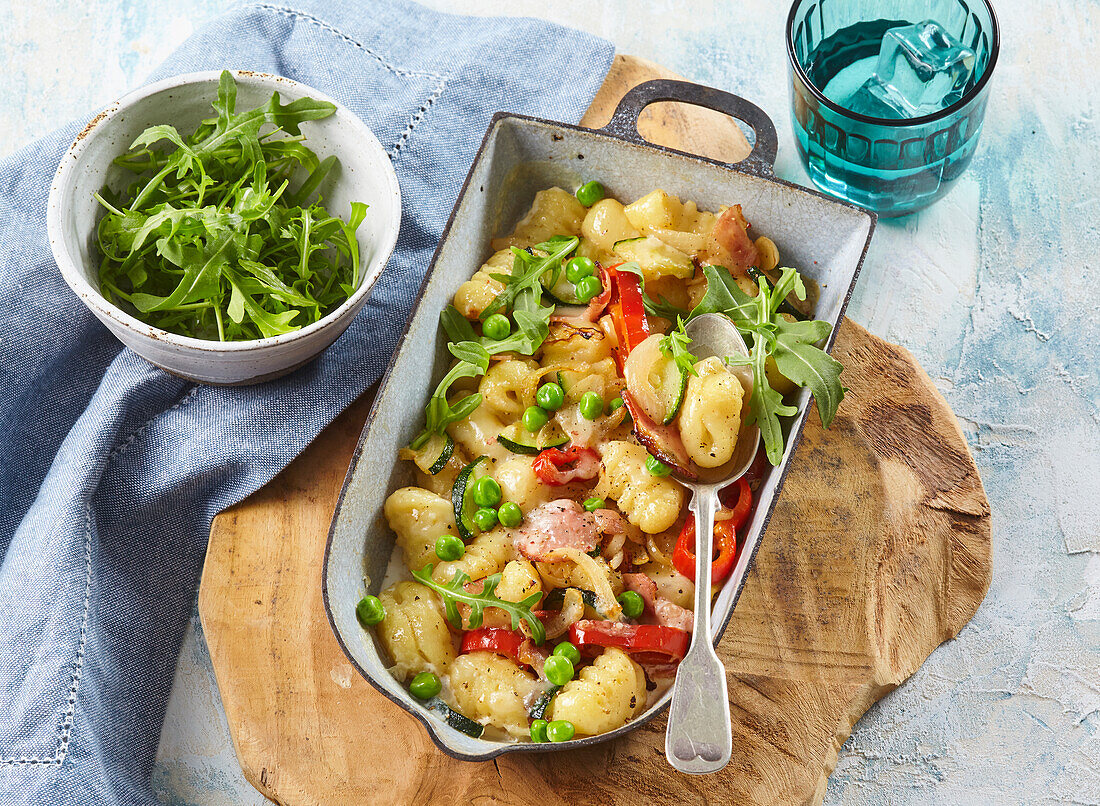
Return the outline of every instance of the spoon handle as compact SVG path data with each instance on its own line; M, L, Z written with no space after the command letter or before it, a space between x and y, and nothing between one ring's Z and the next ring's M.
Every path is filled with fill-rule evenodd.
M732 750L731 725L725 669L714 650L711 640L711 583L712 539L718 492L711 486L695 490L691 507L696 519L696 574L694 632L688 652L678 667L667 726L665 747L667 761L676 769L684 773L704 774L720 770L729 762Z

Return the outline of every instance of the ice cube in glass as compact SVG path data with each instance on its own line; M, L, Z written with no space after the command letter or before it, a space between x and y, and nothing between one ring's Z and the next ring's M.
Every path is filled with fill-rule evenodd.
M853 111L874 117L904 119L932 114L949 106L961 98L970 81L975 66L975 53L955 38L934 20L889 29L883 38L875 72L849 99L845 105Z

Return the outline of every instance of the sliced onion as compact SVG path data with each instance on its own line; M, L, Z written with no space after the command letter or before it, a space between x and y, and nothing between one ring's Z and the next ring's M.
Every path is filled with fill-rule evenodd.
M571 625L582 618L584 614L584 603L580 591L573 587L568 587L565 592L561 612L549 619L543 622L547 639L556 639L565 633Z

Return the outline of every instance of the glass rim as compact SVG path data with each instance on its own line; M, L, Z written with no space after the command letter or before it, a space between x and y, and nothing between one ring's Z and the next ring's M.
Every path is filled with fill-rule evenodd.
M818 102L837 113L858 122L893 128L904 128L937 122L963 109L983 91L991 76L998 59L1000 47L1000 36L999 21L990 0L981 0L989 13L991 21L991 37L990 54L982 75L972 88L957 101L940 111L919 117L898 119L873 117L849 110L826 97L823 92L808 76L794 52L793 32L796 10L804 0L794 0L787 18L785 35L787 52L790 65Z

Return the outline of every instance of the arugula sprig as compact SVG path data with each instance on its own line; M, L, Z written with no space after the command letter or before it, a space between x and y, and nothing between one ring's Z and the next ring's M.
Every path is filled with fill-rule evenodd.
M433 434L442 434L448 425L469 416L481 403L481 394L470 394L451 404L446 401L450 386L458 379L482 376L487 370L490 356L506 352L533 355L549 335L549 323L555 307L542 304L542 277L549 273L554 280L562 269L562 261L575 250L579 241L575 237L538 244L534 249L541 253L513 248L514 261L512 275L496 274L489 275L506 285L483 312L482 319L499 310L509 312L515 324L514 331L501 340L477 335L471 323L451 304L440 313L440 324L449 340L448 349L458 361L437 387L426 408L426 425L409 446L415 450L423 446Z
M728 315L742 333L752 337L750 357L727 357L728 364L748 364L752 367L754 383L750 403L754 418L760 429L768 459L775 466L781 462L785 446L779 418L797 414L797 408L783 403L782 396L770 386L766 373L767 358L772 357L781 373L798 386L808 387L816 400L823 427L829 426L846 391L840 380L842 364L817 347L816 343L828 336L832 327L825 321L789 321L778 313L781 304L792 291L799 299L805 299L805 288L800 275L792 268L784 268L775 287L771 287L762 275L757 278L758 295L750 296L740 289L724 269L712 272L720 284L712 286L708 275L708 293L692 313L719 312Z
M797 408L784 404L782 395L771 387L766 374L767 361L771 357L781 373L798 386L809 387L816 401L823 426L829 426L846 391L840 381L841 364L815 345L831 333L829 322L801 319L791 322L781 314L790 312L800 315L787 301L792 293L803 301L807 290L799 274L794 268L783 268L775 287L771 287L762 272L750 268L750 277L757 283L758 295L751 296L743 291L729 271L721 266L704 265L702 269L707 285L703 298L690 312L679 309L662 298L656 303L643 293L643 302L647 313L677 322L677 327L659 342L662 352L686 370L694 361L684 327L692 319L707 312L725 314L751 342L750 358L729 357L727 363L752 365L755 386L749 401L753 418L759 425L769 461L775 466L781 462L785 446L779 418L797 414ZM643 276L636 264L626 263L617 268Z
M206 339L239 340L280 335L316 321L346 301L359 285L360 258L355 233L366 215L366 204L353 203L348 221L332 215L317 201L310 202L336 163L335 156L322 160L302 142L300 123L327 117L335 111L333 104L306 98L282 105L277 92L259 108L236 112L236 85L229 71L222 72L214 113L186 137L171 125L152 126L143 131L115 164L133 173L129 185L116 193L107 188L94 195L107 211L98 228L97 239L101 254L100 289L106 298L148 324L183 335Z
M485 607L495 607L509 614L512 630L519 630L521 620L529 626L531 641L540 645L545 639L545 628L541 621L533 614L532 609L542 597L542 592L538 591L517 602L501 599L494 594L501 580L501 573L485 577L482 591L477 594L464 589L470 578L465 572L458 570L450 581L444 584L436 582L431 576L433 565L429 564L417 571L410 572L419 582L437 592L443 600L447 619L457 629L476 629L482 624ZM458 609L458 602L470 606L470 612L465 627Z
M414 450L421 448L433 434L442 434L447 426L468 416L480 405L482 398L481 393L471 393L451 403L447 398L451 386L460 379L478 377L488 371L489 353L473 339L447 344L448 349L457 360L452 368L438 384L426 407L426 426L409 446Z
M689 351L688 346L691 342L685 331L686 323L682 317L677 317L677 326L666 335L661 338L658 344L660 352L673 361L680 368L683 373L694 375L698 374L694 366L698 359Z

